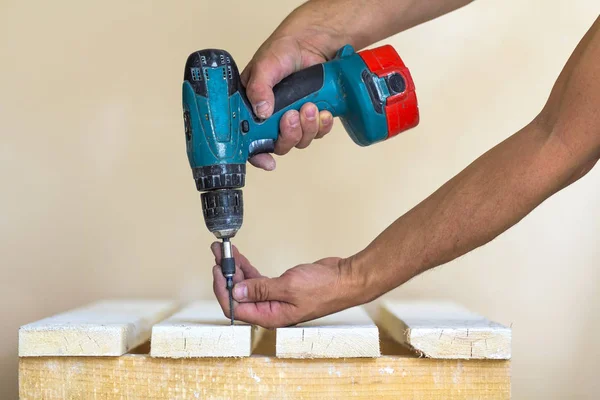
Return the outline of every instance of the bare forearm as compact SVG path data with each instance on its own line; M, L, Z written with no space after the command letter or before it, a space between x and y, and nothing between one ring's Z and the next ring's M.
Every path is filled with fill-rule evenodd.
M426 1L418 0L310 0L291 13L275 32L274 35L289 34L296 34L312 27L316 33L325 30L329 35L339 39L337 43L332 43L331 48L336 49L348 43L359 49L402 31L445 14L472 2L474 0L430 0Z
M362 253L357 256L357 262L361 268L371 270L363 275L369 279L365 286L376 289L369 292L376 297L394 288L427 269L446 263L488 242L520 220L538 205L564 185L576 170L565 161L566 153L562 145L551 139L551 135L534 122L481 157L425 200L394 223L386 230ZM557 163L547 163L548 159L556 159ZM377 273L370 273L376 267Z
M600 103L600 17L577 47L556 83L545 107L534 121L486 153L417 206L395 222L363 251L351 259L352 267L363 280L362 285L368 288L368 297L377 297L424 271L452 260L488 242L518 222L548 197L577 180L593 167L600 157L600 115L597 108Z

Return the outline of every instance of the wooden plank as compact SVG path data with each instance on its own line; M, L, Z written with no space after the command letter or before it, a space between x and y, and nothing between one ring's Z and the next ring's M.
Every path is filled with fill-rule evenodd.
M377 327L362 307L355 307L350 309L312 321L290 327L280 328L276 330L276 356L282 358L319 358L380 357L379 332Z
M105 300L47 318L22 326L19 330L19 356L118 356L126 353L149 339L152 325L173 313L177 307L177 303L170 301L148 300Z
M200 301L190 305L168 319L154 326L152 330L151 347L151 357L183 358L194 357L245 357L250 356L263 330L255 326L239 323L231 326L229 320L224 315L217 301Z
M396 340L401 343L411 347L425 357L447 359L511 359L511 329L500 324L491 321L460 306L451 303L441 302L415 302L407 303L386 301L381 306L378 321L380 327Z
M386 356L373 359L332 359L298 360L259 356L238 359L226 358L182 359L152 358L146 355L127 355L116 358L80 357L21 358L19 365L19 391L21 400L38 399L52 400L101 398L105 400L140 399L295 399L403 399L426 400L480 399L510 399L510 361L498 360L440 360L411 357Z

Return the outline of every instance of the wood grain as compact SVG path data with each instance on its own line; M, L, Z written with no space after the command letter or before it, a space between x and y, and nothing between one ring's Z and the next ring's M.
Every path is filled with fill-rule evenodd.
M190 305L166 320L154 326L152 330L151 349L151 356L156 357L184 358L195 357L245 357L250 356L264 329L241 323L237 323L231 327L229 320L224 316L220 306L216 301L199 301Z
M177 304L171 301L147 300L105 300L47 318L22 326L19 330L19 356L120 356L149 339L152 325L173 313L177 309Z
M381 305L378 321L379 326L397 341L410 347L426 357L445 359L511 359L511 329L505 326L491 321L460 306L451 303L441 302L410 302L406 303L387 301Z
M295 326L276 329L276 356L282 358L338 358L361 357L380 357L379 332L377 327L362 307L355 307L341 312Z
M21 400L38 399L54 400L100 398L105 400L140 399L326 399L403 399L426 400L478 399L510 399L510 362L501 360L439 360L411 357L386 356L372 359L342 359L293 360L259 356L238 359L226 358L184 359L153 358L146 355L126 355L116 358L82 357L21 358L19 366L19 387Z

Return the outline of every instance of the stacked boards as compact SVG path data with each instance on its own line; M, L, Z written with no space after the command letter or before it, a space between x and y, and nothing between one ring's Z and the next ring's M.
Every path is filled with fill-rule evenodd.
M167 301L128 301L109 300L99 302L38 321L21 327L19 331L19 357L48 356L117 356L125 354L150 339L151 344L150 353L151 357L178 358L217 357L246 357L251 355L265 330L259 327L241 323L232 326L224 316L218 303L214 301L199 301L179 309L175 303ZM365 311L359 306L317 320L276 330L276 356L287 358L323 358L380 357L378 328Z
M321 399L371 398L454 399L510 399L510 329L454 305L435 303L383 303L378 316L373 319L360 307L294 326L268 330L241 323L231 326L216 302L198 302L182 307L172 302L143 300L129 301L112 300L97 303L22 326L19 332L19 392L21 400L40 398L55 400L68 398L139 399L155 398L182 399L243 397L251 399L282 398Z
M172 301L140 300L130 301L106 300L22 326L19 332L19 357L44 356L120 356L151 339L150 356L170 358L221 357L246 357L252 354L265 330L259 327L241 323L231 326L216 301L198 301L182 308ZM362 307L355 307L323 318L276 330L276 356L282 358L372 358L381 356L379 328L396 341L426 357L444 359L511 359L511 329L451 303L429 302L388 302L382 303L375 323Z

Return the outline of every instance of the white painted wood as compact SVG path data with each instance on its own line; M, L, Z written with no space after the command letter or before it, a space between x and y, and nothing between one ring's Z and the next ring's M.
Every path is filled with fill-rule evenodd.
M379 326L398 342L410 347L426 357L446 359L511 359L511 329L507 327L489 320L458 305L446 302L401 302L387 301L382 303L378 319Z
M280 358L343 358L380 357L379 332L377 327L362 307L354 307L328 316L291 327L280 328L276 329L276 355Z
M104 300L22 326L19 330L19 356L23 357L36 356L121 356L149 339L152 325L173 313L177 309L177 304L171 301L149 300Z
M245 357L250 356L263 332L262 328L238 322L231 327L229 320L224 315L217 301L199 301L190 305L163 322L154 326L152 330L151 347L151 357L179 358L202 357Z

